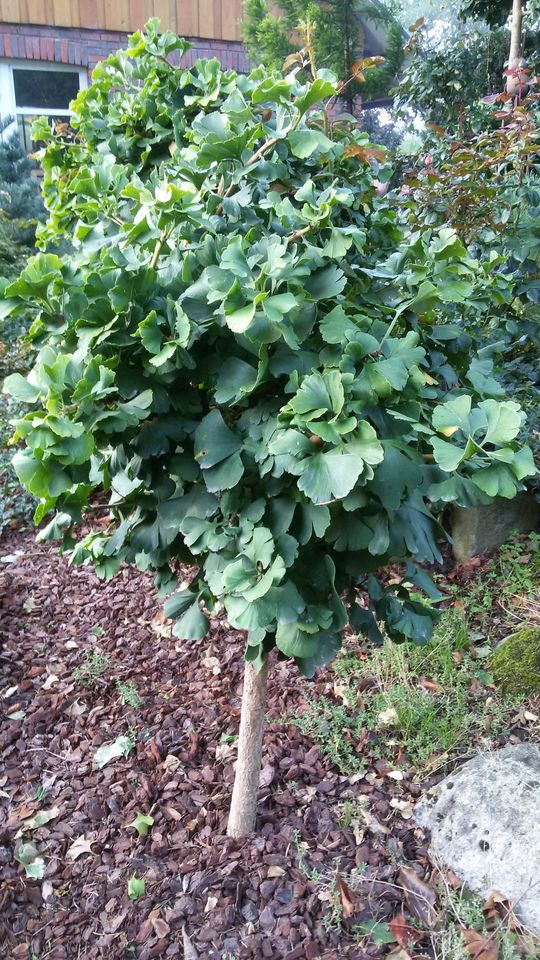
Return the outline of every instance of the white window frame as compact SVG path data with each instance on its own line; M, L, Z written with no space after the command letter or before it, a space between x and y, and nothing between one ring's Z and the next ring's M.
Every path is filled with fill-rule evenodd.
M18 130L17 116L47 116L52 115L69 117L72 113L67 109L52 109L25 107L17 107L15 95L14 72L17 68L37 70L47 72L58 72L77 73L79 80L79 89L86 88L88 84L88 74L86 68L75 65L24 59L0 59L0 120L10 116L14 118L13 122L1 133L0 139L7 139L13 132Z

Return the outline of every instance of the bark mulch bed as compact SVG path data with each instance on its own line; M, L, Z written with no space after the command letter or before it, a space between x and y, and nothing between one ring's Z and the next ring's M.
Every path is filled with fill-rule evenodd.
M36 544L32 532L4 539L0 554L16 556L16 562L0 563L0 594L2 607L0 781L1 956L15 960L77 958L284 958L379 958L393 949L358 933L358 923L394 921L402 913L421 921L429 908L431 871L425 835L410 820L410 807L421 791L420 785L396 774L384 761L373 761L365 775L342 777L296 727L279 721L286 712L301 710L307 693L328 692L328 674L308 683L286 664L274 664L270 685L269 723L265 734L258 834L242 843L225 837L239 714L242 674L242 640L217 620L204 644L181 642L172 637L149 577L126 568L110 583L100 582L90 568L73 568L49 546ZM43 879L28 879L14 856L21 838L33 840L46 864ZM135 740L132 752L97 771L92 765L96 749L124 734ZM110 659L105 671L88 686L75 679L86 652L97 646ZM364 829L344 825L343 803L365 797ZM139 812L152 815L155 824L144 839L127 826ZM134 683L142 702L136 709L122 702L117 681ZM135 901L128 899L127 884L132 873L145 878L146 894ZM35 812L58 808L57 816L35 830L24 829ZM360 867L365 875L360 894L352 892L346 878ZM400 957L429 956L428 943L420 940ZM334 900L339 895L341 922L332 922ZM409 928L400 938L409 944L416 932Z

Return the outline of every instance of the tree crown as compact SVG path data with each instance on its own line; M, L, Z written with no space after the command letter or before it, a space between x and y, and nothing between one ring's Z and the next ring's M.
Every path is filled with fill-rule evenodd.
M273 645L308 674L334 654L347 621L377 640L381 621L393 638L427 641L435 613L411 594L412 583L434 595L428 579L411 561L437 561L442 530L431 509L434 502L487 500L494 495L512 496L534 469L530 452L514 443L523 418L516 403L501 400L489 358L475 358L466 318L488 313L512 295L508 280L498 272L500 256L480 265L448 227L405 236L388 201L377 198L372 161L384 157L357 128L334 124L316 106L337 91L334 77L322 69L310 84L261 69L243 77L203 59L188 70L172 66L167 55L189 46L150 21L145 31L95 69L92 85L74 102L73 137L42 124L36 135L48 141L41 157L49 221L40 233L43 247L64 234L73 238L71 257L41 252L7 290L4 312L37 311L31 334L40 351L30 376L8 378L7 388L32 409L16 422L16 437L27 444L14 458L19 477L41 501L35 519L57 510L42 536L62 536L76 563L91 560L103 575L112 575L124 560L155 571L164 595L176 588L181 562L198 564L192 580L171 595L165 605L179 637L202 638L208 627L207 611L221 603L232 626L247 632L247 657L258 665ZM76 544L71 534L95 492L106 496L106 520ZM392 557L406 561L401 582L384 588L374 572ZM359 585L366 591L363 605L355 599Z

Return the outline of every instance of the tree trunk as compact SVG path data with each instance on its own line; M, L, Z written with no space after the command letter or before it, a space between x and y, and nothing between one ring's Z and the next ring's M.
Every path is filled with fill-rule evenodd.
M523 13L522 6L522 0L513 0L511 19L511 34L509 60L509 68L512 69L521 62L523 55L522 28Z
M227 830L228 837L241 838L254 831L257 811L257 796L260 776L263 732L266 704L266 697L268 670L268 658L258 674L251 662L246 662L245 668L238 747L238 757Z
M508 71L517 71L517 73L510 73L507 77L506 88L508 93L520 96L526 92L527 86L526 76L522 75L520 68L524 67L525 63L523 56L523 13L522 4L523 0L513 0L512 4L510 49L508 67Z

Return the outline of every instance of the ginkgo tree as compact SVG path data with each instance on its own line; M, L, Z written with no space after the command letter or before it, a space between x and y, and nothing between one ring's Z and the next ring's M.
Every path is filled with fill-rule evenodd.
M122 561L154 571L175 636L195 644L209 631L209 615L220 611L246 639L246 666L237 769L228 831L240 837L254 828L269 654L293 659L307 677L336 654L346 625L380 643L382 628L392 639L428 642L436 615L433 605L418 600L419 589L435 596L429 580L414 561L436 562L443 531L433 512L434 503L485 501L497 494L511 498L534 469L530 452L515 442L523 417L517 405L501 398L488 355L476 356L466 318L485 314L512 296L510 279L498 273L500 257L481 264L472 259L450 228L404 236L388 201L378 198L372 180L390 175L384 165L371 166L380 155L356 128L333 124L318 106L337 92L333 76L321 69L309 83L259 69L244 77L203 59L190 68L174 66L169 56L186 53L188 42L159 30L155 19L120 52L95 68L92 84L73 102L73 135L42 122L34 136L47 142L41 154L49 219L39 238L43 250L5 291L4 314L35 310L31 337L39 352L30 375L9 377L6 388L31 409L15 423L15 439L23 444L13 458L20 479L39 500L35 521L48 521L40 536L61 539L75 563L92 562L102 576L113 576ZM386 587L375 575L392 557L403 560L403 580ZM109 520L80 537L77 524L96 515L95 492ZM49 245L68 236L73 248L66 257L47 252ZM178 584L179 564L191 564L187 587Z

